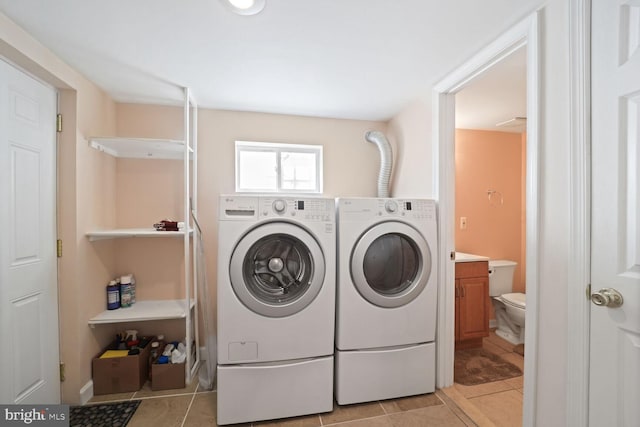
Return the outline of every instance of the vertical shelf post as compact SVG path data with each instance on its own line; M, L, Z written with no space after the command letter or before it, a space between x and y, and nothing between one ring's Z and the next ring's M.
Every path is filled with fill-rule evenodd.
M191 227L190 216L190 155L189 157L190 139L190 99L190 92L189 88L184 88L183 135L184 141L183 163L184 181L184 201L183 205L184 209L184 220L185 227ZM190 308L191 302L191 275L190 273L191 259L189 236L185 234L184 241L184 275L185 297L189 309L187 310L185 324L185 334L186 358L185 371L186 381L189 385L191 381L192 347L191 325L192 319L192 313Z

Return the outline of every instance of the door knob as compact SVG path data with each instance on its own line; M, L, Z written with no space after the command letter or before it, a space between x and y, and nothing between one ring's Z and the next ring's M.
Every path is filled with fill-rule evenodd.
M623 297L619 292L614 289L610 288L604 288L592 294L591 295L591 300L595 305L600 306L604 306L612 308L616 308L622 306L623 302Z

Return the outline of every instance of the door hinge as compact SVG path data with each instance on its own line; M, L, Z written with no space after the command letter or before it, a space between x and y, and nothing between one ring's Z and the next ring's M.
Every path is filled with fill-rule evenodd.
M586 288L586 296L589 301L591 298L591 284L588 284Z
M62 257L62 241L61 239L57 239L57 256L58 258Z
M59 132L57 133L62 132L62 114L57 114L56 119L56 131Z
M60 382L64 382L65 380L65 366L64 362L60 362Z

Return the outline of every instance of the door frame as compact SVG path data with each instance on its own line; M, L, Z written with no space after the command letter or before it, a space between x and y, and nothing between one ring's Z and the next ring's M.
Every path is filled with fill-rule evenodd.
M455 284L454 264L451 260L451 255L455 250L455 137L455 94L476 78L517 49L527 46L527 135L526 158L526 265L527 301L525 339L525 373L523 420L523 426L534 426L537 390L538 294L539 258L538 250L539 230L539 94L540 90L539 33L540 12L536 11L512 27L434 86L433 99L433 138L436 151L436 183L435 188L439 202L439 221L438 230L440 239L438 279L438 307L436 387L441 388L453 385L454 348Z
M590 281L591 195L590 179L591 175L591 123L590 113L591 82L590 77L591 63L591 0L570 0L569 9L571 95L570 100L570 213L567 308L567 355L566 426L587 426L589 422L589 366L590 336L590 299L585 297Z

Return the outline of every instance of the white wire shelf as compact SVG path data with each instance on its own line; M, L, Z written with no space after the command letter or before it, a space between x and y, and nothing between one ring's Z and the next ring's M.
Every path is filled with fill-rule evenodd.
M130 229L115 229L91 231L86 234L90 241L121 238L178 238L184 236L185 232L184 230L176 231L158 231L153 228L132 228ZM189 236L193 235L193 229L189 229Z
M184 141L168 139L134 138L114 137L93 137L88 140L91 147L115 157L122 158L166 159L184 159ZM189 146L189 153L191 154L193 150Z
M144 321L167 320L172 319L181 319L186 318L187 312L187 302L183 299L177 300L150 300L138 301L130 307L113 310L106 310L88 320L88 324L92 327L96 325ZM191 299L190 308L193 309L195 305L195 301Z

